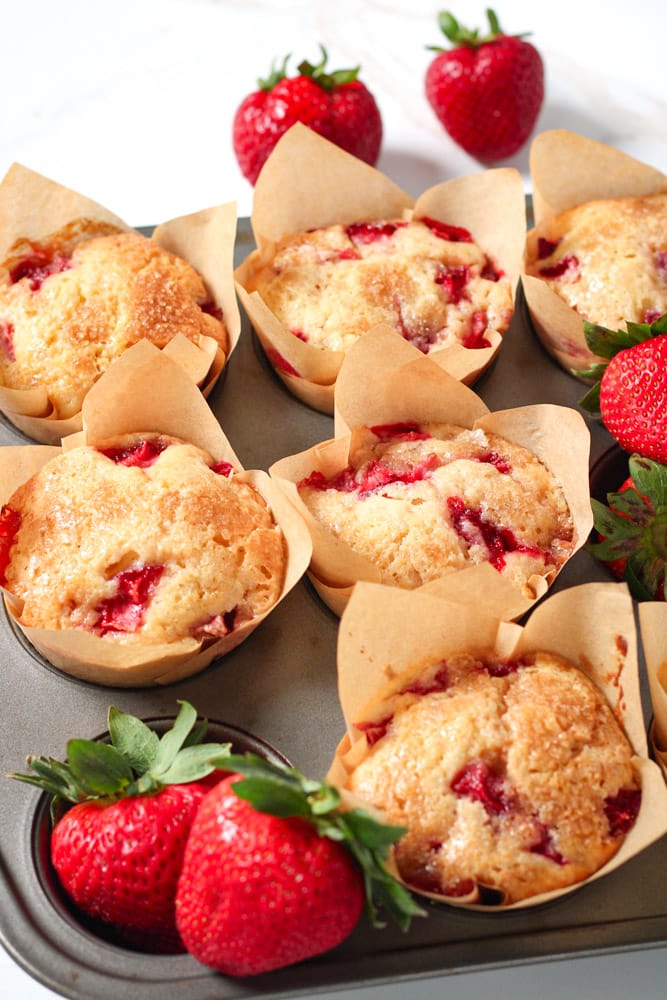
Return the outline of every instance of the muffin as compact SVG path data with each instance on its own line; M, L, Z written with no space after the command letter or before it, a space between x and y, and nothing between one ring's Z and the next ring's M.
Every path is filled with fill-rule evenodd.
M348 775L347 789L382 810L391 822L408 828L394 850L400 878L413 887L431 894L485 904L509 904L573 885L594 874L616 854L639 813L643 787L635 765L633 749L605 698L595 684L567 659L549 652L537 651L511 659L489 652L455 653L423 666L375 706L372 715L354 720L354 728L365 735L367 751Z
M135 231L122 231L109 223L80 218L40 240L17 239L0 265L0 382L5 388L21 390L44 386L56 419L67 419L80 411L85 394L116 358L139 339L147 339L162 349L179 333L196 344L202 336L214 339L226 354L229 349L228 336L220 310L215 306L199 273L186 261Z
M404 219L377 219L330 225L283 237L277 244L273 257L253 274L245 287L248 292L256 291L285 328L302 341L320 349L345 352L356 339L380 323L392 328L424 353L458 344L467 349L490 348L490 331L503 335L513 315L513 288L501 269L476 243L468 229L427 217Z
M206 645L228 635L269 610L282 594L287 556L284 536L260 492L238 475L228 462L216 462L202 449L171 436L133 434L64 450L15 490L3 508L0 526L0 570L4 587L21 609L18 621L26 628L82 631L120 646L152 646L190 639Z
M546 220L532 231L528 239L526 265L527 274L540 279L583 319L614 329L623 328L626 322L650 323L667 311L667 190L649 195L599 199L580 204Z
M378 568L380 582L411 589L475 564L488 562L526 596L535 597L530 578L553 576L572 553L575 535L573 519L560 482L530 450L482 427L468 428L438 423L394 423L355 430L348 466L328 476L317 470L297 482L298 497L318 526L340 543Z

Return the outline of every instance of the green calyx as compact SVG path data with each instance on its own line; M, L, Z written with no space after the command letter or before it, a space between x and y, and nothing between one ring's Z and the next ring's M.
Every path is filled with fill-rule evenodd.
M305 60L300 63L297 68L300 75L308 77L324 89L331 92L335 87L352 82L357 79L360 70L359 66L349 69L339 70L331 72L326 71L326 65L328 58L328 54L323 45L320 45L322 59L316 66ZM287 55L278 69L272 64L270 75L265 79L260 79L256 82L261 90L270 91L283 79L287 77L287 64L291 56Z
M498 17L493 9L486 9L489 29L487 34L483 34L477 29L469 29L461 25L450 11L441 11L438 15L439 28L448 40L455 47L466 47L477 48L494 41L505 34L500 26ZM426 46L429 50L439 52L446 51L440 46ZM531 33L523 33L512 37L523 38Z
M102 800L109 802L123 798L156 793L166 786L197 781L217 769L212 759L222 760L230 752L230 744L203 743L207 725L205 721L198 723L196 711L187 701L179 701L180 708L173 727L161 736L138 718L110 706L108 714L109 743L75 738L67 743L67 762L41 756L29 756L27 762L34 774L15 773L8 776L36 786L52 796L52 809L61 802L75 803Z
M629 461L629 473L634 487L607 494L608 507L592 498L594 526L602 540L586 546L587 550L604 562L626 560L623 577L636 600L655 600L664 598L665 576L667 565L667 467L655 461L633 454Z
M572 373L593 382L591 388L580 401L581 407L597 417L600 413L600 386L602 378L610 360L620 352L647 340L667 333L667 312L650 324L642 323L626 322L626 330L612 330L603 326L584 321L583 328L587 346L592 353L602 360L592 365L587 369L577 370Z
M425 915L407 889L390 874L385 865L390 847L406 832L405 828L381 823L363 809L343 809L340 792L330 784L309 779L294 768L267 761L253 754L231 755L224 759L224 766L243 777L232 783L233 792L260 812L283 818L298 817L312 824L320 835L343 844L357 861L364 879L369 917L376 928L384 926L378 916L378 908L383 908L402 930L407 930L412 917Z

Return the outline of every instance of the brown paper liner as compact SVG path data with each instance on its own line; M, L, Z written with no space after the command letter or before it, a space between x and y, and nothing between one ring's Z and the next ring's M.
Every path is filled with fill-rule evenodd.
M327 779L343 789L351 772L368 753L366 737L352 725L353 721L372 716L381 699L403 688L418 675L419 665L462 652L490 651L502 658L517 657L533 651L549 651L572 662L597 684L606 697L635 751L634 761L642 782L642 801L637 819L615 856L585 881L499 908L504 911L528 908L565 895L617 868L667 832L667 790L658 766L648 757L638 678L637 640L632 601L624 583L587 583L550 595L531 614L525 626L497 620L482 606L450 602L420 589L409 591L361 582L355 588L340 623L337 655L339 695L347 731L336 751ZM454 906L489 911L487 907L462 899L424 894Z
M667 781L667 604L663 602L639 602L638 613L649 684L653 715L649 736L653 753Z
M574 523L573 555L585 542L592 527L588 472L590 434L583 418L576 410L551 404L538 404L491 413L475 392L452 377L433 360L383 326L378 326L359 339L347 353L336 385L334 430L335 437L275 463L268 470L307 523L313 542L313 553L308 575L319 596L335 614L341 614L357 581L383 582L376 566L330 534L312 515L299 496L296 484L317 469L328 478L348 465L355 429L394 422L443 422L469 428L480 427L525 447L542 461L561 483ZM468 595L475 602L482 586L492 592L501 617L515 619L546 593L559 571L531 578L528 584L531 597L522 594L491 567L472 566L444 576L438 585L441 591Z
M530 166L535 226L527 235L527 248L533 247L540 226L555 216L575 206L597 199L648 195L667 190L667 175L614 148L563 129L556 129L540 133L533 141L530 151ZM575 373L600 360L588 350L583 329L583 318L539 278L523 273L521 279L529 312L537 335L550 355L568 372Z
M239 338L241 326L240 313L234 287L233 270L234 243L236 235L236 204L228 203L165 222L157 226L151 238L161 246L188 261L201 275L215 305L221 309L227 334L226 348L211 337L203 337L187 351L182 345L164 348L178 361L183 360L205 396L213 388ZM125 231L132 231L129 225L99 204L15 162L0 183L0 260L5 256L17 239L41 240L78 218L110 223ZM81 430L81 412L64 419L57 417L45 386L36 385L26 389L16 389L0 385L0 409L15 426L32 439L47 444L58 444L62 438Z
M15 489L62 451L127 433L158 433L178 437L207 451L215 461L227 461L240 471L237 477L251 484L263 496L285 538L287 553L285 577L278 601L268 611L212 643L190 638L163 645L119 645L81 630L53 630L28 627L21 624L21 602L4 590L5 605L11 618L27 639L47 660L66 673L102 685L130 687L172 683L202 670L214 659L222 656L241 643L291 590L307 569L311 553L310 537L302 520L274 482L261 470L244 471L215 416L185 370L148 341L141 341L127 350L98 381L84 400L81 431L63 440L61 448L33 445L3 447L0 468L0 504L7 502ZM159 394L154 391L155 384L161 385Z
M235 271L238 296L272 365L290 392L309 405L325 413L333 413L335 381L345 354L317 348L294 337L267 307L259 293L246 290L255 272L273 257L275 243L284 236L327 225L368 219L407 218L424 215L468 229L505 273L515 290L520 271L525 239L525 198L521 176L514 168L500 168L448 181L425 191L416 201L376 170L298 123L282 136L265 165L255 187L251 221L257 247ZM488 337L491 347L475 350L456 345L431 352L429 356L459 380L471 385L490 364L502 344L502 337L493 331Z

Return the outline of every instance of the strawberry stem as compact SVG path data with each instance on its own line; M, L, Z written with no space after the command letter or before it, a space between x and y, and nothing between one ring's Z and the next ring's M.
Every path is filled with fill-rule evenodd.
M479 48L484 45L494 42L505 34L500 25L498 16L493 9L487 8L486 13L489 29L487 34L481 34L479 29L469 29L461 25L450 11L441 11L438 15L438 24L441 31L454 47L464 47ZM445 50L440 46L426 46L431 51L441 52ZM524 38L531 34L529 31L511 37Z

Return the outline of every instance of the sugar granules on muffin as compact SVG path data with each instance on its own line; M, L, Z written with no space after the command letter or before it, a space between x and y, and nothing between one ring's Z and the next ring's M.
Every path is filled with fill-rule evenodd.
M514 660L483 653L454 654L426 666L405 686L378 703L369 717L355 720L355 728L365 734L368 750L348 776L347 787L362 799L383 810L390 821L408 828L394 851L401 878L418 889L438 895L506 905L543 893L573 885L597 871L615 854L638 814L642 793L630 743L600 690L575 665L553 653L535 652Z
M143 338L162 348L178 333L195 342L202 336L211 337L227 352L228 340L223 318L211 299L202 278L189 263L138 233L120 231L109 224L80 219L36 243L22 239L15 244L0 267L0 380L8 388L24 389L44 384L58 418L66 418L80 411L83 398L97 379L124 350Z
M384 582L410 589L476 563L489 562L523 591L531 577L557 570L571 554L574 534L572 517L560 484L546 466L526 448L479 428L473 430L444 424L391 424L370 428L360 435L349 465L329 479L317 471L297 483L298 494L312 516L331 534L378 567Z
M580 204L544 221L530 236L527 250L526 273L542 280L573 309L588 321L614 328L623 327L626 322L651 322L667 311L667 192L648 195L598 199Z
M57 456L14 492L3 509L0 569L6 590L23 602L20 620L24 626L51 629L79 628L118 643L166 643L182 638L217 639L268 610L278 600L285 576L286 550L284 537L264 499L251 485L238 479L229 463L216 463L201 449L171 437L159 435L132 435L70 449Z
M344 225L336 224L281 238L272 257L251 278L246 291L257 291L270 309L293 335L313 346L332 351L345 351L363 334L380 322L392 327L424 353L456 343L472 349L490 346L488 331L504 334L513 316L512 286L502 271L475 242L472 234L465 228L427 218L364 220Z

